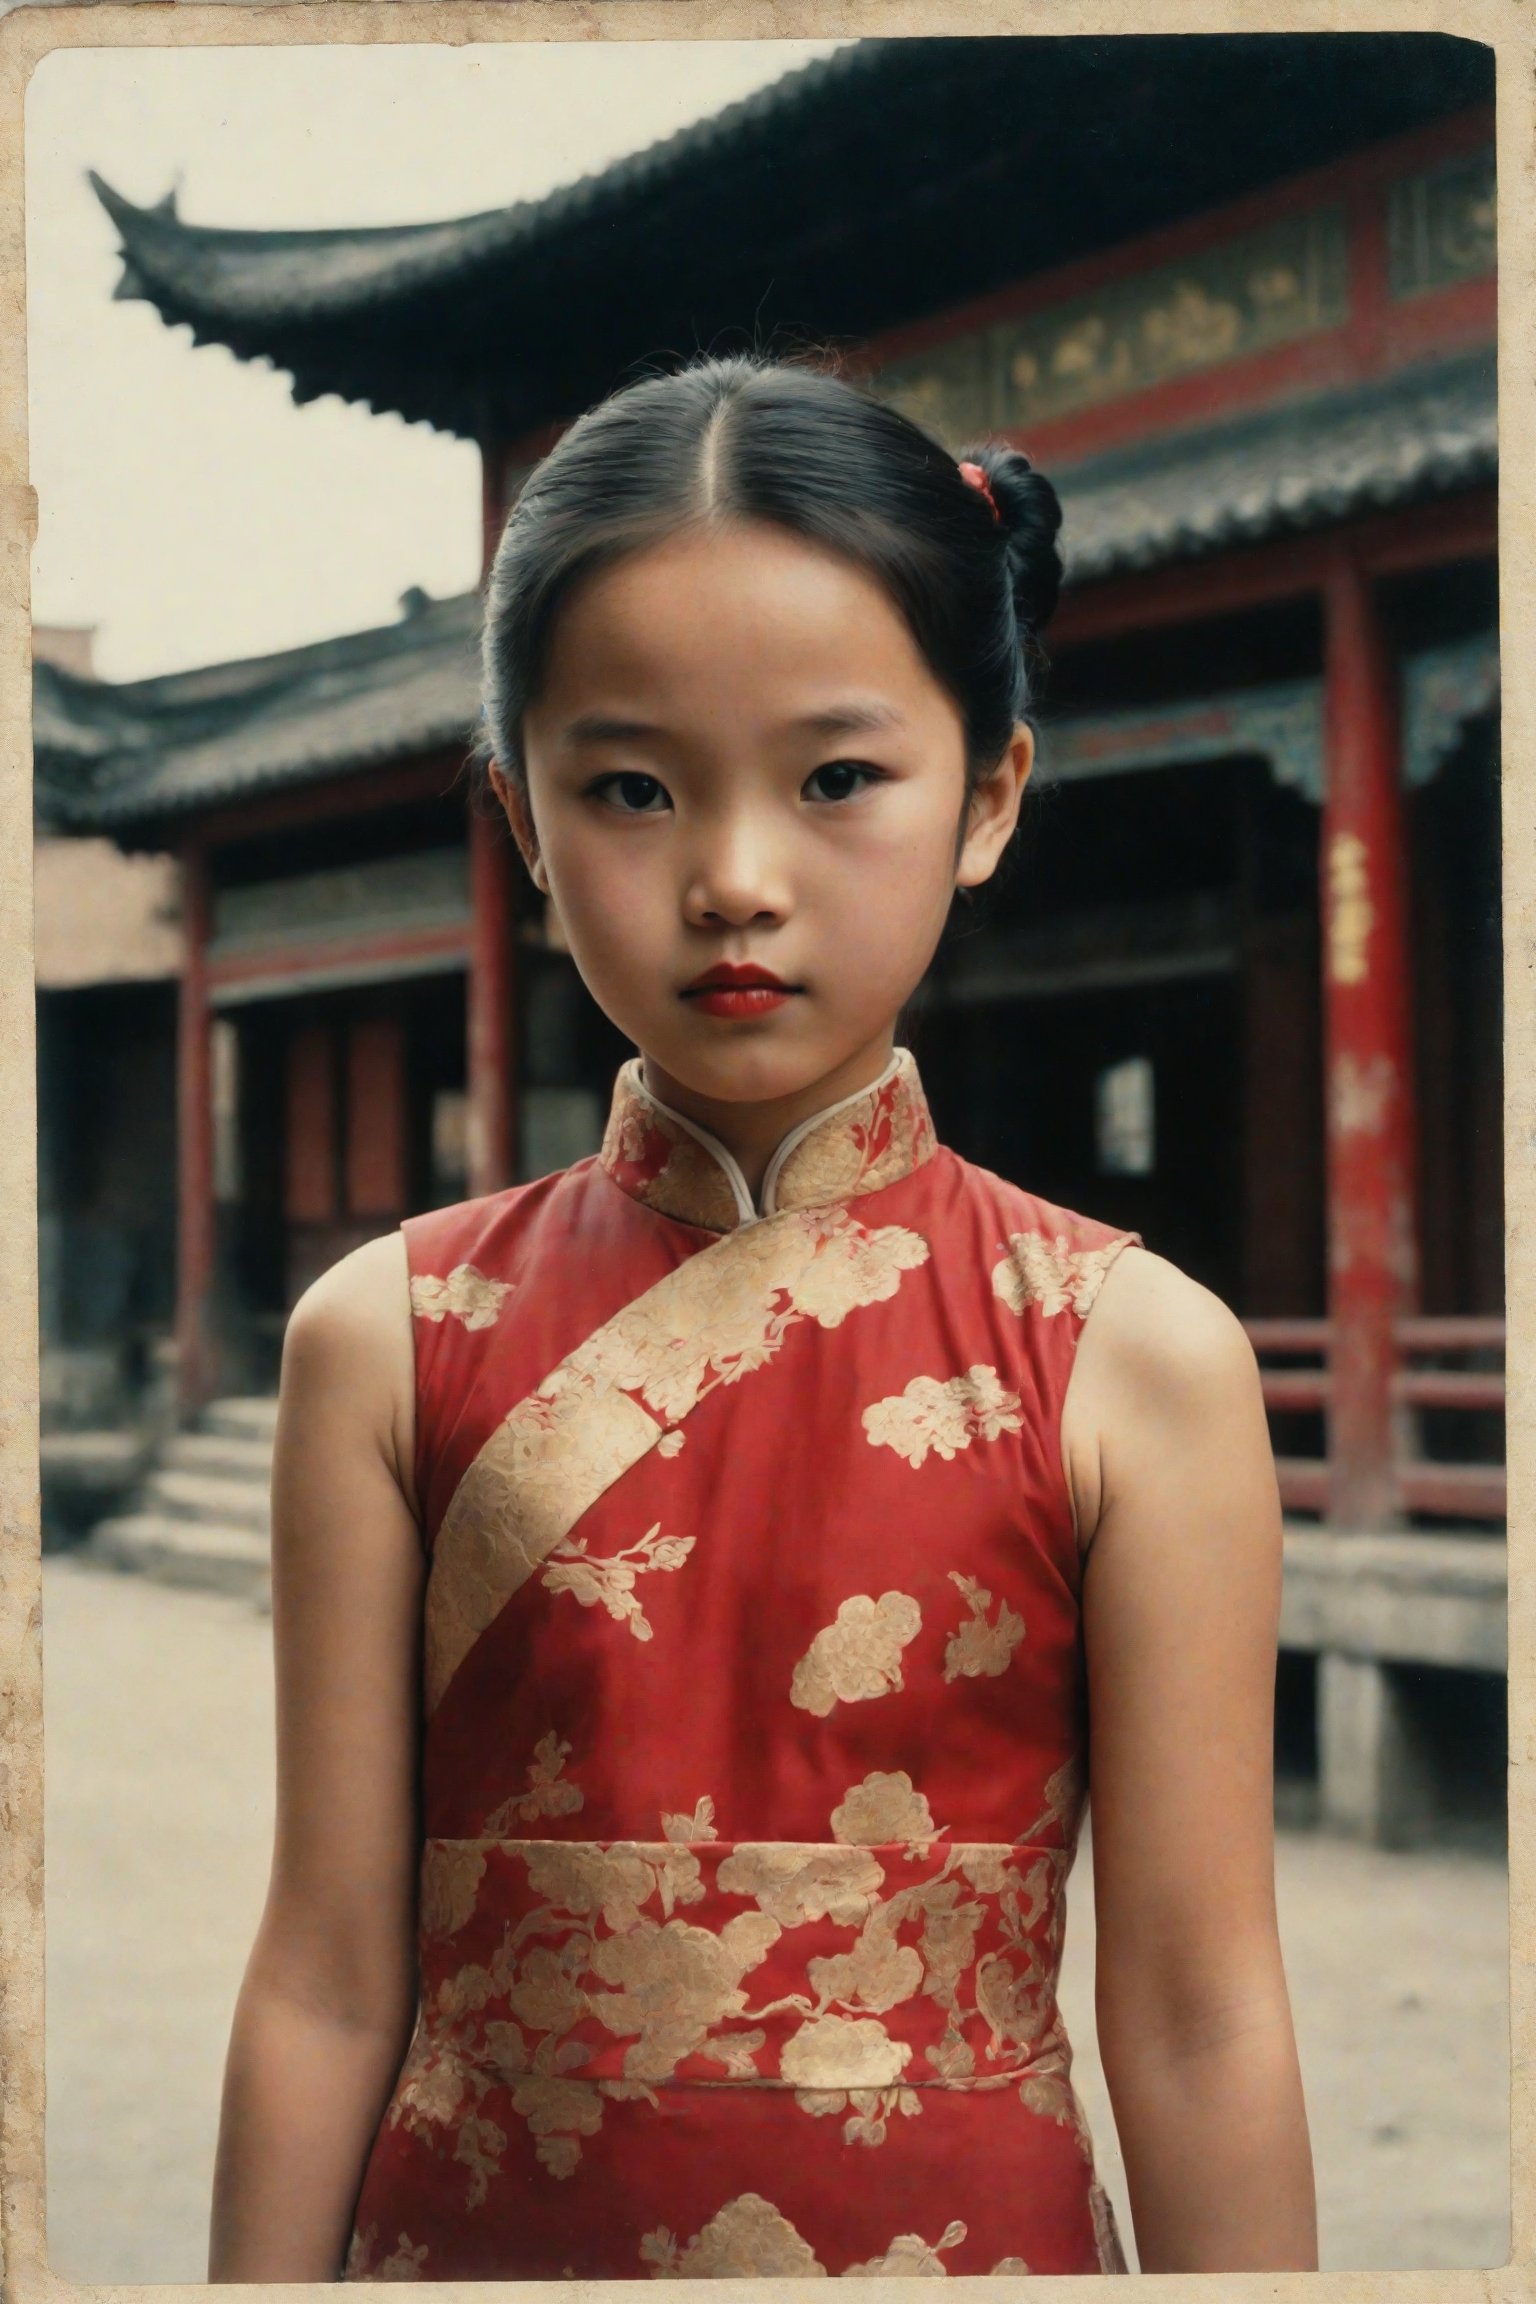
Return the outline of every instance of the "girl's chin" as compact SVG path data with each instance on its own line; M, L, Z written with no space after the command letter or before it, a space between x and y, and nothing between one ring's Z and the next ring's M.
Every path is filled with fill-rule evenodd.
M765 1102L795 1094L827 1069L814 1054L764 1045L764 1035L753 1048L743 1044L731 1050L692 1048L647 1051L652 1063L670 1078L699 1094L727 1100Z
M688 1044L635 1041L655 1070L689 1093L724 1103L776 1103L801 1096L818 1082L834 1078L877 1033L872 1031L862 1039L815 1045L802 1041L792 1046L761 1028L720 1034L712 1043L701 1033L690 1037Z
M681 1016L670 1019L648 1039L639 1033L635 1040L670 1070L683 1063L728 1069L766 1061L798 1067L816 1060L825 1037L824 1027L808 1015L805 995L793 995L776 1006L735 1012L697 1008L692 1001L679 1002Z

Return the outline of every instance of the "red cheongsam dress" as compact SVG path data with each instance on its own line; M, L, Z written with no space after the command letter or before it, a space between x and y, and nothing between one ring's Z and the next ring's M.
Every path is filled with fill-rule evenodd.
M1125 2268L1078 2099L1056 1998L1065 1894L1083 1802L1085 1714L1079 1559L1060 1451L1060 1413L1080 1333L1106 1269L1130 1237L1043 1202L937 1143L913 1055L899 1048L879 1081L802 1122L776 1148L756 1206L727 1148L649 1095L637 1056L620 1069L601 1151L555 1175L406 1223L416 1350L420 1490L427 1538L419 2023L365 2167L345 2278L1077 2273Z

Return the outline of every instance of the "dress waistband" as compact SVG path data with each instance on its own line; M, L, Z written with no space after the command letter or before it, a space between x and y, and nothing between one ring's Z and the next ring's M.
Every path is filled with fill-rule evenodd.
M431 1838L423 1851L420 1912L423 2026L445 2049L495 2068L502 2078L541 2074L623 2087L729 2083L792 2088L808 2113L842 2111L851 2097L930 2086L1004 2086L1067 2071L1056 2001L1068 1851L1015 1844L948 1845L938 1839L870 1846L705 1840L659 1842Z

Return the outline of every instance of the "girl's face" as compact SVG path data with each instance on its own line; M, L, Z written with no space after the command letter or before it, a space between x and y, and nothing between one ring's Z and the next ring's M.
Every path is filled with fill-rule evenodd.
M577 968L600 1007L644 1054L655 1091L716 1103L830 1101L873 1079L891 1050L895 1017L929 965L957 887L989 878L1014 825L1033 750L1026 727L973 801L957 858L964 785L963 719L880 585L850 562L773 526L736 524L681 533L589 577L556 619L542 693L523 724L530 808L500 770L494 779L536 883L550 895ZM777 1002L704 1002L696 981L720 962L764 972L785 987Z

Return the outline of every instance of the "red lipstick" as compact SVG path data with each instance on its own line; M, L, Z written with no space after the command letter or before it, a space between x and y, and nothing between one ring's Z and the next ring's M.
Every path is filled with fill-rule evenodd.
M787 985L771 971L756 964L716 963L684 988L682 996L707 1013L730 1017L744 1017L766 1013L791 997L796 988Z

